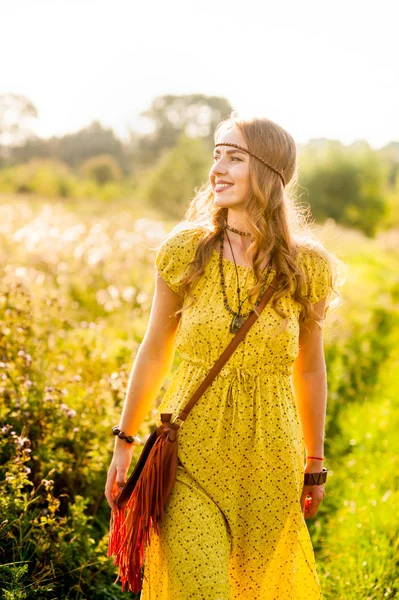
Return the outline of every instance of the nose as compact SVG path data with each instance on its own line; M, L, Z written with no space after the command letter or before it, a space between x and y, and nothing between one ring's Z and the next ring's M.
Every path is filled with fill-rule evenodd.
M216 174L225 173L226 171L226 167L225 167L221 157L217 158L211 168L211 172L214 174Z

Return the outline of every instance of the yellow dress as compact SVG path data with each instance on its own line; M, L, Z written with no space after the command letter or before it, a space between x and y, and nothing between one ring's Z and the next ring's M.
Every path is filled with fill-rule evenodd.
M295 404L290 376L293 363L298 353L298 317L302 306L288 293L278 301L288 318L284 319L273 310L270 302L214 381L198 401L178 433L179 453L178 477L168 504L159 537L153 533L146 554L141 600L318 600L322 597L312 544L300 505L303 482L305 451L302 429ZM197 303L182 314L175 344L182 360L157 411L176 414L186 403L232 338L229 328L232 316L224 307L219 272L219 255L216 249L193 292ZM156 267L172 290L179 292L179 280L186 266L193 258L201 233L197 230L184 230L163 241L156 255ZM331 280L330 266L321 248L302 247L296 259L309 278L305 292L314 304L329 293ZM235 263L223 258L226 288L230 306L237 311ZM255 282L252 268L237 266L242 294ZM270 283L275 274L272 270L267 277ZM242 312L248 312L249 307L246 301Z

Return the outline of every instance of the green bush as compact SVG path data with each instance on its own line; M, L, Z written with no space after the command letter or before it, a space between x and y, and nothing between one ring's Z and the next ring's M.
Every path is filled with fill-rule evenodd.
M94 156L84 161L80 168L80 172L83 178L95 181L100 187L109 182L121 181L122 177L122 171L116 159L110 155L104 154L102 155Z
M6 192L29 193L34 193L51 198L60 197L67 197L73 194L76 183L76 179L68 166L60 161L53 159L33 159L27 163L23 163L12 167L8 167L0 171L0 190Z
M138 187L137 196L142 198L151 205L162 210L163 214L175 218L182 218L184 213L188 206L189 202L194 195L194 190L208 179L208 173L212 163L211 156L202 140L190 138L181 135L175 148L166 150L155 167L142 175Z
M110 176L101 175L99 170L95 176L96 164L82 170L90 177L82 179L76 176L66 164L54 159L33 159L29 162L6 168L0 170L0 191L8 193L27 193L52 199L59 198L96 199L108 201L123 197L132 193L128 182L122 181L119 171L115 172L111 177L112 169L109 164ZM97 166L102 168L101 163Z
M358 151L346 148L335 142L331 142L317 152L314 148L305 148L300 156L300 189L302 193L301 200L308 200L302 190L306 189L313 217L319 222L323 222L328 218L334 219L337 223L350 227L355 227L368 236L373 237L381 229L387 228L390 219L389 208L389 194L387 186L388 172L388 166L383 160L378 153L368 148L362 148Z

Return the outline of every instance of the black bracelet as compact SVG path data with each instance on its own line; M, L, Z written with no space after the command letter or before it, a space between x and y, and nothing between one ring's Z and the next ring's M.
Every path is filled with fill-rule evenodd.
M327 476L327 470L324 466L321 472L314 473L310 472L304 474L304 485L312 486L313 485L320 485L325 483Z
M113 434L118 436L120 439L124 439L127 443L131 444L134 442L137 444L141 443L140 442L140 438L137 436L128 436L118 427L120 426L114 426L112 429Z

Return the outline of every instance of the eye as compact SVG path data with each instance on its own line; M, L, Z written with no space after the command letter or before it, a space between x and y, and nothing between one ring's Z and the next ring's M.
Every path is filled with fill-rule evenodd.
M242 159L241 159L237 157L233 156L232 155L231 160L236 160L240 162L242 162ZM213 156L213 159L214 161L219 159L219 156Z

